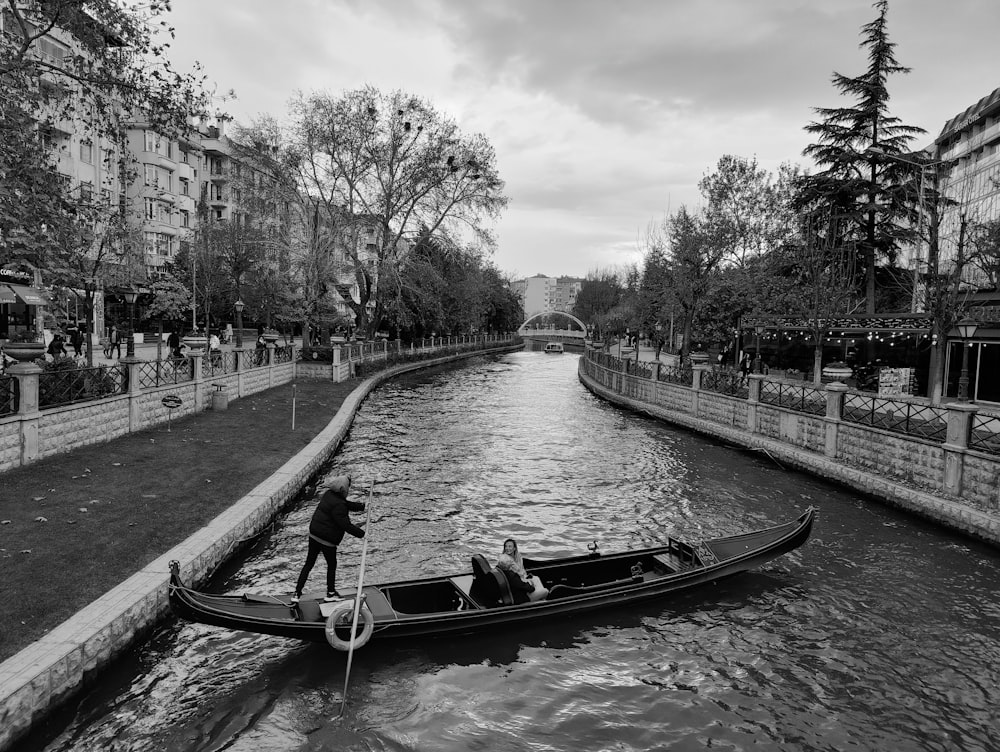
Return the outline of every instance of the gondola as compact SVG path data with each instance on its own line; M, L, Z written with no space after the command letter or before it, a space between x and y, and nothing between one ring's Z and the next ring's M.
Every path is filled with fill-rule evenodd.
M518 603L506 577L479 554L472 556L470 571L454 575L365 586L354 645L357 649L372 639L447 637L607 608L622 607L699 587L761 565L803 545L810 535L816 511L811 507L793 521L748 533L688 543L670 538L664 546L607 554L599 553L595 544L588 555L546 560L523 559L529 574L538 576L549 592L544 600ZM343 600L326 603L321 595L303 597L297 604L288 597L253 594L217 595L197 591L183 585L177 562L170 562L169 600L174 613L182 619L231 629L318 642L326 641L338 649L349 648L356 590L343 590Z

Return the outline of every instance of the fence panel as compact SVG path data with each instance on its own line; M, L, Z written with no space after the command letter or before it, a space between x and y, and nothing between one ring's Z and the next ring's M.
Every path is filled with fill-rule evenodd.
M95 400L126 393L128 388L128 370L126 364L111 365L43 372L39 376L39 407L43 409L78 402Z
M233 351L222 351L220 352L212 352L203 356L202 361L202 376L209 378L228 373L232 373L236 371L236 353Z
M257 368L266 365L267 361L267 351L263 348L254 348L256 349L243 351L244 361L247 368Z
M1000 455L1000 417L988 414L975 414L971 422L969 441L969 448L996 455Z
M658 376L658 381L668 383L691 387L693 384L693 370L689 365L685 366L667 366L661 365Z
M947 425L946 410L942 408L868 396L849 392L845 396L842 419L846 421L879 428L897 433L918 437L941 443L947 439Z
M17 391L19 383L17 379L8 375L0 375L0 417L11 414L16 413L18 409Z
M718 369L703 372L701 382L701 389L707 391L733 396L743 399L749 398L749 388L741 374L735 371Z
M187 357L171 358L158 361L145 362L139 365L139 388L149 388L167 384L176 384L193 380L193 358Z
M276 346L274 350L274 364L283 364L291 362L294 354L294 345L285 345L283 346Z
M825 415L826 411L827 399L825 390L810 386L770 381L761 381L759 400L762 403L775 405L799 412L815 415Z

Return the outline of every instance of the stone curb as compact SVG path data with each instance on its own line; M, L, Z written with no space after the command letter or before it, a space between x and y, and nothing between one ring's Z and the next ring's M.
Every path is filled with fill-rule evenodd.
M264 529L337 450L344 439L362 402L379 385L401 374L472 357L520 350L523 344L455 354L434 359L401 364L368 377L347 396L334 418L308 445L253 490L198 531L17 654L0 664L0 752L8 749L35 724L83 688L96 673L169 614L168 591L170 560L178 560L184 581L196 584L204 580L244 542Z
M839 463L824 456L792 447L786 444L708 421L668 410L663 407L626 397L598 383L580 370L578 374L580 381L589 391L610 402L724 441L733 445L762 450L791 467L833 481L955 531L965 534L996 546L1000 546L1000 516L979 511L965 504L910 487L887 478Z

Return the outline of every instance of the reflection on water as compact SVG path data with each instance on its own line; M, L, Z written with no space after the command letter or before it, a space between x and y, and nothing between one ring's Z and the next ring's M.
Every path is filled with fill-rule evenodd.
M604 404L579 386L575 356L520 353L496 359L476 359L460 369L422 372L385 386L369 398L329 472L354 472L358 496L377 478L368 556L372 580L400 579L467 568L474 551L496 558L502 538L513 535L532 556L580 554L596 538L604 551L652 545L669 534L697 537L737 532L787 520L811 504L821 509L813 540L763 569L704 590L622 612L611 611L482 637L384 647L358 653L352 672L347 715L338 720L345 661L327 647L174 622L108 676L46 748L54 750L576 750L609 749L940 750L1000 748L995 709L1000 701L1000 559L996 553L810 478L786 472L766 457L721 445ZM313 502L305 500L232 572L214 584L219 591L292 592ZM355 580L359 546L352 538L341 551L341 583ZM318 565L310 583L320 589L325 569Z

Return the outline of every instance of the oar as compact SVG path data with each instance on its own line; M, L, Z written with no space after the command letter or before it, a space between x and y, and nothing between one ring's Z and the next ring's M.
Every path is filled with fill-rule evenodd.
M367 547L369 539L369 524L372 507L373 492L375 484L374 477L370 487L366 511L365 532L362 549L358 580L353 613L353 618L351 630L341 709L338 718L342 717L346 709L347 695L355 642L355 638L361 603L365 569Z

